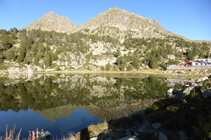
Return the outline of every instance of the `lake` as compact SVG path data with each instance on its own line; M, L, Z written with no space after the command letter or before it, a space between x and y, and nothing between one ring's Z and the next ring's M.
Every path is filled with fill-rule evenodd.
M84 74L50 74L46 75L40 75L24 76L10 75L7 77L0 78L0 136L5 136L6 123L8 125L8 129L12 129L16 125L16 135L22 127L21 138L28 138L28 132L36 129L48 131L52 134L51 138L59 138L68 134L69 132L76 133L87 126L92 124L96 124L118 118L129 115L134 112L145 109L154 102L159 99L166 98L165 92L166 93L168 87L182 87L177 84L168 83L169 79L168 77L159 77L146 75L130 74L112 74L108 75Z

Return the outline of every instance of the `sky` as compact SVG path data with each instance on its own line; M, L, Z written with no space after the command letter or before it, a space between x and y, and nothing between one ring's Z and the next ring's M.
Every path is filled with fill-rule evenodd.
M41 18L45 14L49 13L50 11L54 11L58 16L62 16L67 17L74 23L78 24L85 24L90 18L94 18L96 16L100 13L104 12L111 8L115 6L126 11L137 14L143 17L152 19L158 21L162 27L169 31L185 37L192 40L211 40L211 0L0 0L0 29L4 29L9 30L15 27L19 29L25 28L27 26L31 23Z

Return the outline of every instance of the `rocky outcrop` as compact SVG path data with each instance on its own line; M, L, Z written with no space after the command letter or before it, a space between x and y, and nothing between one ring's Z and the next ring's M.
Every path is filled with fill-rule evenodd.
M161 140L176 139L180 140L184 140L187 138L183 131L173 132L163 127L161 123L155 123L151 124L149 120L147 119L145 115L145 111L141 110L143 111L136 112L131 114L130 116L121 118L117 120L113 120L107 123L104 123L96 125L97 126L92 125L87 127L89 133L93 136L90 140L98 139L99 140L110 140L114 139L121 140L139 140L146 139ZM107 125L110 127L106 129L101 129L101 134L98 130L97 134L95 131L100 125L104 125L103 126ZM84 137L82 134L81 138L83 139Z

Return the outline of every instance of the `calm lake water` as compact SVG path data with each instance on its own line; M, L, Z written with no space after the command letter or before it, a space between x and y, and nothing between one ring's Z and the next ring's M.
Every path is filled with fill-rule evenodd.
M120 118L120 117L127 116L134 112L145 109L158 99L165 98L166 89L173 86L181 87L177 84L168 83L168 81L176 81L174 80L170 80L165 77L160 77L144 75L137 75L133 74L129 75L122 74L112 75L77 74L67 74L55 75L45 75L23 76L21 79L10 75L9 77L0 78L0 136L5 136L6 123L8 125L8 129L12 129L15 123L16 125L16 135L22 127L21 138L28 138L28 131L36 130L37 127L40 130L48 131L52 134L52 138L59 138L71 132L76 133L82 129L89 125Z

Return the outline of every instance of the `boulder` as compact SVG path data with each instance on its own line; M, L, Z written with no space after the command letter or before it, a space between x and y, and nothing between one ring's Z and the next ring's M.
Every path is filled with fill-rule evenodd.
M97 137L93 137L88 140L97 140L99 138Z
M138 131L140 132L144 132L143 129L139 128Z
M155 123L151 125L153 127L151 128L158 129L161 127L161 123Z
M183 90L183 94L188 95L189 95L191 91L194 87L188 87L190 86L186 87L184 91Z
M202 95L205 99L206 98L211 96L211 89L203 91Z
M127 130L126 134L127 136L131 136L132 135L129 130L128 132Z
M116 140L139 140L137 137L133 136L127 136L129 137L124 137Z
M187 138L187 137L183 131L180 131L179 133L180 137L180 140L186 140Z
M146 128L144 124L141 128L144 129Z
M179 91L172 88L171 87L168 91L167 89L167 95L172 96L175 94L177 94Z
M158 140L168 140L167 136L163 133L161 132L158 133L159 137L158 135Z
M209 78L206 76L201 78L200 78L195 81L198 83L199 83L199 82L207 80Z
M112 138L110 137L108 138L104 139L106 140L112 140Z
M140 110L142 111L134 112L127 117L131 118L133 115L140 114L144 115L145 114L145 110Z

